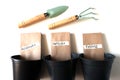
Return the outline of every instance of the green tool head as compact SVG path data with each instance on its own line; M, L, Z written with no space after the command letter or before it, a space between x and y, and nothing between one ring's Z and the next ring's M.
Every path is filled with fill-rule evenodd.
M68 8L68 6L60 6L50 9L48 9L47 12L48 13L50 18L55 17L61 14L67 10Z

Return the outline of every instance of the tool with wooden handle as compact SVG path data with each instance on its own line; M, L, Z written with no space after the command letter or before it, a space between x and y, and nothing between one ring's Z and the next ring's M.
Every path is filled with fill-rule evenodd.
M86 14L82 14L85 12L91 9L95 9L93 8L89 8L85 10L78 15L75 15L65 19L61 20L57 22L51 23L53 24L48 25L48 28L51 29L57 28L66 24L68 24L75 21L79 19L92 19L90 18L97 20L95 17L84 17L90 14L95 14L93 15L97 14L92 12Z
M50 18L55 17L63 13L64 12L68 9L68 6L60 6L50 9L48 9L46 13L43 13L36 16L27 20L23 21L20 23L18 25L19 28L23 28L30 25L35 23L39 21L41 21L49 17Z

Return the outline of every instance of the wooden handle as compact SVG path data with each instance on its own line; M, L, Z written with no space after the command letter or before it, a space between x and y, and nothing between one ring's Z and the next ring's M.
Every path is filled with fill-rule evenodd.
M66 19L64 19L60 21L53 23L49 25L48 24L49 29L53 29L61 26L72 22L77 20L78 18L78 16L76 15L73 16Z
M18 26L19 28L23 28L30 25L42 20L44 20L46 17L45 13L43 14L41 14L34 17L28 20L22 21Z

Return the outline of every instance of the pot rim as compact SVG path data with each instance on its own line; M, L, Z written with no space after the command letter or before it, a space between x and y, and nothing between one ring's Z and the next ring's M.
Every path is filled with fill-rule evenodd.
M58 62L59 63L72 61L79 59L79 54L77 53L72 53L71 55L71 59L67 60L60 61L56 60L52 60L51 57L51 55L48 55L43 58L45 60L46 62L46 60L50 62L54 62L57 63Z
M23 59L21 55L15 55L11 56L12 61L17 62L33 62L42 61L40 60L27 60Z
M104 62L114 60L115 57L116 56L110 53L105 53L104 55L105 59L103 60L95 60L84 58L84 54L82 52L80 55L80 59L85 61L92 62Z

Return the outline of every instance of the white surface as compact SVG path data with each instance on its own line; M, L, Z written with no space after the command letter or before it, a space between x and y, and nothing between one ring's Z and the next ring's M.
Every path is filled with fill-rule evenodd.
M111 74L111 80L119 80L120 78L120 45L119 47L120 42L119 33L120 35L119 22L120 17L119 6L120 8L119 0L0 0L0 28L1 26L0 33L0 50L1 54L0 59L0 71L1 77L0 75L0 80L13 80L12 77L12 63L10 58L12 55L19 54L20 40L20 33L25 32L40 32L45 35L46 35L48 47L48 52L50 52L50 33L53 32L71 32L72 35L73 33L72 39L74 40L72 44L74 47L73 49L72 47L72 52L76 52L79 53L83 52L82 43L82 34L85 33L102 32L104 35L105 45L106 43L105 48L106 52L109 52L113 54L117 57L114 62ZM93 7L96 8L96 12L100 15L97 15L98 21L90 20L80 22L78 21L65 26L58 29L52 30L48 30L48 24L52 23L55 21L63 19L73 15L78 14L85 9L89 7ZM28 19L40 13L46 12L46 10L59 5L67 5L70 7L69 8L66 12L59 16L51 19L47 19L34 25L33 25L30 27L22 29L19 29L17 25L18 25L18 23L25 19Z

